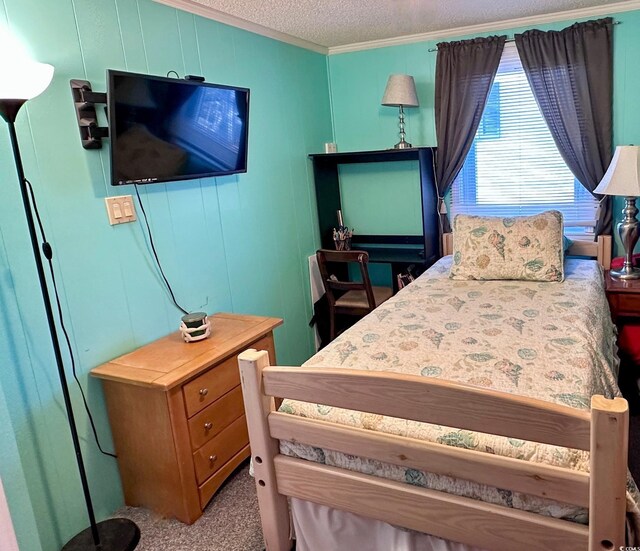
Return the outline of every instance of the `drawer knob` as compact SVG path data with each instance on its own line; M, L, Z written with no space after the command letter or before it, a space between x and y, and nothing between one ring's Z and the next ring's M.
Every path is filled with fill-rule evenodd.
M205 430L207 431L211 430L213 426L212 422L206 422L204 425Z
M208 394L208 390L207 388L203 388L199 390L199 394L202 396L206 396Z
M211 464L215 463L217 461L217 457L216 455L212 455L208 457Z

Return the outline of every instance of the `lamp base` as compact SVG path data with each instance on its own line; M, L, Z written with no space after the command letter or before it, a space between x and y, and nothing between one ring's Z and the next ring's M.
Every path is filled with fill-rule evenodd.
M413 147L410 143L406 142L405 139L406 134L405 131L404 112L403 105L399 105L399 133L400 141L394 145L394 149L409 149Z
M100 538L100 546L95 546L90 528L85 529L63 546L62 551L88 551L92 550L107 551L133 551L136 547L140 539L140 531L136 524L128 519L120 518L106 520L97 524L97 527Z
M640 269L634 267L629 270L622 268L618 270L610 270L610 276L617 279L626 280L633 280L640 279Z
M412 144L409 143L403 140L394 145L394 149L408 149L413 148Z
M625 206L623 210L624 218L617 226L621 242L625 252L625 256L622 268L617 270L611 270L610 275L615 278L623 280L629 280L640 279L640 271L633 266L633 251L640 235L640 224L636 217L639 212L635 204L636 202L636 197L625 197Z

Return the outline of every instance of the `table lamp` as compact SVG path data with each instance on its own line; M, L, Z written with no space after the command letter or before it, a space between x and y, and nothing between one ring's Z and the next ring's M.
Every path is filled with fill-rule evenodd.
M6 51L0 59L0 115L7 123L22 199L46 315L66 412L90 526L78 534L63 546L63 551L130 551L135 549L140 537L139 529L133 522L127 519L116 518L97 523L95 517L77 429L52 307L43 265L42 254L50 264L54 253L43 235L42 252L40 247L32 209L29 192L29 184L25 176L15 125L16 118L21 107L29 100L44 92L53 78L54 68L50 65L16 58Z
M616 226L625 251L625 258L622 268L618 270L611 270L610 276L624 280L640 279L640 270L634 267L632 261L632 255L640 234L640 225L636 217L639 211L636 206L636 197L640 197L640 146L617 146L610 165L599 185L593 192L597 194L620 196L625 197L625 206L623 210L624 219Z
M396 149L405 149L414 147L411 144L405 141L405 130L404 107L418 107L419 105L414 78L412 76L404 74L392 74L389 77L381 104L385 106L392 106L399 107L399 129L400 141L393 147Z

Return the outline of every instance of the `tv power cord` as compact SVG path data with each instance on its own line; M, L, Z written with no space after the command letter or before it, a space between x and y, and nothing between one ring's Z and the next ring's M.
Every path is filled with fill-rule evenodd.
M173 290L164 272L156 249L151 230L146 211L139 192L137 183L134 187L139 205L142 213L146 228L149 243L157 266L174 305L185 315L190 313L178 303Z

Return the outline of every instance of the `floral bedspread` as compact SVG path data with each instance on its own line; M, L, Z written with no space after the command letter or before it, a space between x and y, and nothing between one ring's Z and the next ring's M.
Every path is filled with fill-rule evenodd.
M347 331L304 364L310 366L386 371L439 378L558 403L580 409L589 409L591 395L596 394L612 397L620 394L616 381L618 362L615 344L615 328L611 320L601 270L594 260L566 259L565 282L500 281L461 281L448 279L451 257L444 257L415 281ZM465 448L585 471L590 467L588 452L480 433L290 400L285 400L279 411ZM281 453L501 505L585 523L589 514L584 508L537 497L291 442L281 442ZM627 498L631 533L640 533L640 499L636 485L629 474Z

